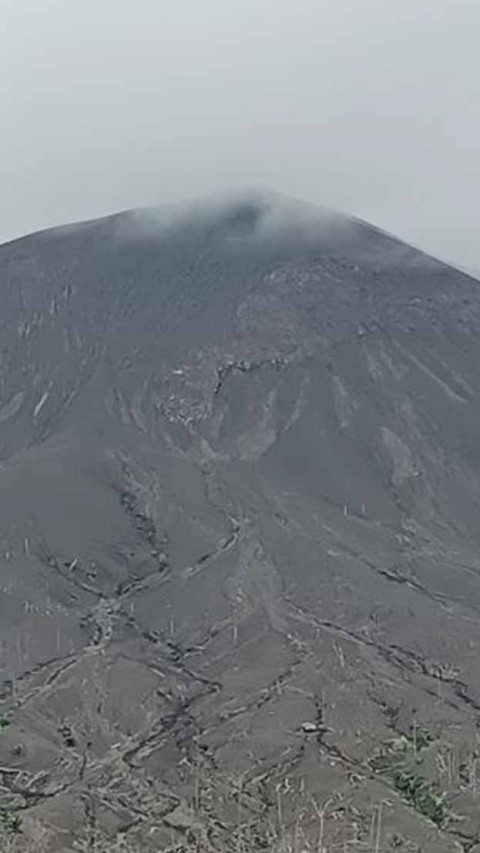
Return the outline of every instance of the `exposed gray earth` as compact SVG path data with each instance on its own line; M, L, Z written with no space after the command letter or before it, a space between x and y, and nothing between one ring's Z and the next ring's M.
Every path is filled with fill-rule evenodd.
M361 222L266 196L180 210L133 212L23 238L0 248L0 830L0 851L127 851L326 853L475 853L480 841L480 284Z

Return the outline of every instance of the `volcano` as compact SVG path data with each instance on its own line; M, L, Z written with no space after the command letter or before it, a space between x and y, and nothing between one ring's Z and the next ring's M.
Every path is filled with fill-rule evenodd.
M480 283L361 221L262 192L185 206L133 211L28 236L0 247L0 849L7 851L147 851L242 853L314 851L444 853L480 851Z

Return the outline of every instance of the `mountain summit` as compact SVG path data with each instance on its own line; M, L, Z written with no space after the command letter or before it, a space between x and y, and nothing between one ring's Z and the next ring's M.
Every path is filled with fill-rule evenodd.
M0 247L0 614L0 840L11 851L278 851L411 851L434 853L479 849L480 609L480 283L362 222L266 193L182 208L135 211L32 235Z

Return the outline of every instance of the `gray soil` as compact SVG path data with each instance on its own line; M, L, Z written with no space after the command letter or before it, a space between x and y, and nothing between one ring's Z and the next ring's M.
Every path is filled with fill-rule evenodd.
M181 211L132 212L19 240L0 247L0 851L11 851L128 851L326 853L473 853L480 850L480 284L361 222L273 198L253 197Z

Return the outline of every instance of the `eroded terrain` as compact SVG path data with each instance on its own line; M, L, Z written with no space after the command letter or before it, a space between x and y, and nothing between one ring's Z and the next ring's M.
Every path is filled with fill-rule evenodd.
M4 851L288 851L449 853L480 851L480 475L480 294L477 282L362 224L325 213L300 212L276 200L251 199L169 220L155 212L133 213L29 237L0 248L0 586L0 836Z

